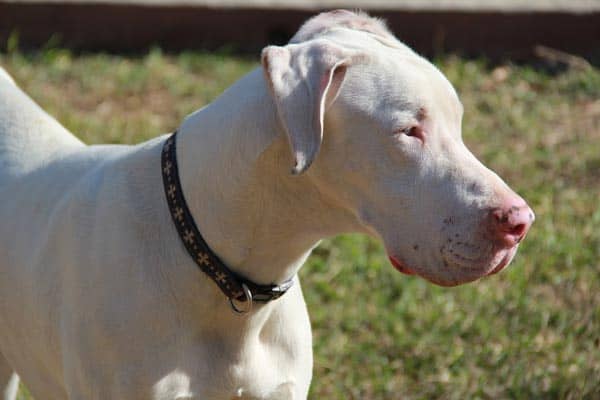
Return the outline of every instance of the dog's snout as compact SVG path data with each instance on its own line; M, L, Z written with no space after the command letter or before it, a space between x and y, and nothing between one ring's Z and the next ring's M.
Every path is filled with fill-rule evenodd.
M495 208L491 210L487 219L488 230L494 240L500 245L504 247L512 247L519 243L524 238L535 219L534 213L524 200L517 196L515 196L503 202L502 206Z

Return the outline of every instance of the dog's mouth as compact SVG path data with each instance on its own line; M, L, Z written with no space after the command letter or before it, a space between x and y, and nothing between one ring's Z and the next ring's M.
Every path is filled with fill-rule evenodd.
M506 251L504 255L498 264L489 272L485 275L487 276L496 274L503 270L512 260L514 256L516 253L518 246L514 246Z
M419 276L434 284L441 286L448 287L455 286L461 283L457 282L450 282L439 280L435 278L419 274L409 267L404 263L394 256L389 256L388 258L395 269L404 274L408 275L412 275Z
M498 253L491 262L487 262L487 267L481 266L477 266L469 267L465 265L452 265L452 263L444 263L446 267L455 267L454 273L450 281L431 276L424 276L416 272L416 270L408 266L396 256L389 256L388 258L395 269L404 274L409 275L415 275L420 276L432 283L442 286L454 286L473 281L483 277L496 274L503 270L512 260L517 251L518 245L514 247Z

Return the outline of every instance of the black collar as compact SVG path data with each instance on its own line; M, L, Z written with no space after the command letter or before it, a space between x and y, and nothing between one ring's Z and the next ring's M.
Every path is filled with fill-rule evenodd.
M293 277L279 285L272 284L268 285L261 285L244 278L229 269L209 247L201 235L192 216L185 200L179 177L176 153L176 131L164 142L161 160L162 174L165 193L170 213L181 240L188 252L200 269L212 279L229 299L233 309L237 312L244 313L249 311L253 301L268 302L282 296L293 285ZM233 301L248 302L242 311L237 307Z

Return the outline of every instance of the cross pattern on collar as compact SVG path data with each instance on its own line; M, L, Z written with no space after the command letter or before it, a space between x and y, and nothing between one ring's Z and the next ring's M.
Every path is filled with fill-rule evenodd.
M269 302L282 296L293 284L293 277L279 285L272 284L268 285L258 284L242 277L228 268L210 248L200 233L185 200L179 177L176 153L176 130L164 143L161 156L161 166L164 190L168 206L174 225L185 248L198 267L215 282L224 294L232 301L246 302L248 301Z

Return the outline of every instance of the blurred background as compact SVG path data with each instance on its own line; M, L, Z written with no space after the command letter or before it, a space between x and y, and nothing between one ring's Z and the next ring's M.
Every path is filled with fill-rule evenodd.
M208 103L241 76L257 66L259 50L267 44L284 44L305 20L321 10L336 8L360 8L385 19L395 35L417 51L431 58L455 86L465 106L464 141L483 162L502 176L535 210L537 219L512 265L502 273L465 286L440 289L420 279L398 274L389 264L380 244L361 235L347 235L323 241L300 272L314 330L315 367L310 399L600 399L600 69L600 0L357 0L349 1L327 0L0 0L0 64L12 75L20 86L65 126L88 143L135 143L174 129L186 115ZM21 399L30 399L25 388L21 388Z

